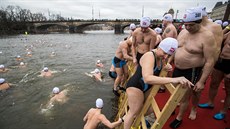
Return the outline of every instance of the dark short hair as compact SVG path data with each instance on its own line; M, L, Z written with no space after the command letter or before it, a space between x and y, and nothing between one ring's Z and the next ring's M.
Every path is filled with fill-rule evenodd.
M190 22L194 22L200 24L202 21L202 19L201 19L194 21L190 21ZM188 22L184 22L183 20L183 23L188 23Z

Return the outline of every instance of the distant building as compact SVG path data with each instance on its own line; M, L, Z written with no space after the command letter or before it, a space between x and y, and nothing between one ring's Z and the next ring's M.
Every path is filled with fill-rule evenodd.
M230 16L229 18L230 12L230 0L228 0L228 3L227 1L223 3L222 1L216 3L216 4L212 10L212 12L210 16L211 19L215 20L219 19L225 21L229 20L230 22Z

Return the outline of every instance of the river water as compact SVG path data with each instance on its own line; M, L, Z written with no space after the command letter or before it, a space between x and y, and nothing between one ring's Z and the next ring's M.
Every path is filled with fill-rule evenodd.
M116 111L117 99L112 92L113 80L108 76L108 72L111 65L111 60L113 57L118 44L124 37L128 36L128 33L116 35L111 31L88 31L83 34L58 34L22 35L2 37L0 39L0 64L3 64L10 70L6 73L0 73L0 77L5 79L11 84L11 88L5 91L0 91L0 129L82 129L84 125L83 118L86 113L91 107L95 107L95 102L96 98L102 98L104 101L104 107L102 111L112 122ZM55 103L53 107L48 110L44 107L51 97L53 87L58 86L61 90L68 89L68 100L66 103L62 104ZM96 68L95 63L99 59L104 63L104 77L103 82L98 82L87 76L83 73L92 71ZM40 72L45 67L47 67L54 72L52 77L46 78L39 76ZM18 67L21 61L16 61L15 56L20 55L26 65L25 67ZM28 57L26 56L28 49L32 49L32 56ZM56 56L50 56L51 52L55 52Z

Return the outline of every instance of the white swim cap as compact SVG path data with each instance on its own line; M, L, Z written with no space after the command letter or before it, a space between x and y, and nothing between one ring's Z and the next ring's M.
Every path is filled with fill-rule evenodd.
M131 25L130 23L130 28L131 30L136 29L136 26L133 22Z
M52 91L55 95L56 94L60 92L59 88L58 87L54 87Z
M30 53L32 52L27 52L28 55L32 54Z
M0 66L0 69L4 69L5 67L2 63Z
M24 64L24 62L20 62L20 66L23 66Z
M193 7L196 8L201 9L202 13L201 11L202 16L207 16L206 7L202 6L198 6L200 7Z
M183 17L183 21L186 22L194 22L202 19L202 13L200 12L202 12L201 8L189 8L191 9L187 9L186 12Z
M172 55L178 47L178 41L176 39L169 37L167 38L166 38L160 42L159 47L160 48L166 53L170 55Z
M48 71L48 67L44 67L43 70L43 71L47 72Z
M145 28L150 26L151 22L149 17L142 17L140 20L140 25L141 27L145 27Z
M100 63L102 61L98 60L97 59L97 63Z
M18 55L17 54L17 58L20 58L22 56Z
M4 83L5 81L5 79L4 78L0 78L0 84Z
M96 68L94 71L96 74L100 73L100 70Z
M228 24L228 21L224 21L226 22L223 22L222 26L224 27L228 26L229 22Z
M157 31L155 32L159 34L162 33L162 29L158 27L153 30Z
M166 14L163 16L163 20L167 21L171 21L172 23L173 19L171 14Z
M96 101L96 107L101 109L102 107L103 109L103 100L100 98L99 97Z
M222 20L217 20L214 22L222 26Z

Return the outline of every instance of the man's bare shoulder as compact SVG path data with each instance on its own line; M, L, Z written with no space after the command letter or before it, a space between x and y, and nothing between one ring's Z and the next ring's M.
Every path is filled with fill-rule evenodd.
M214 39L214 33L211 32L213 31L208 30L208 29L203 27L200 32L201 32L202 37L209 37Z
M204 27L211 31L215 34L217 34L221 32L222 32L222 30L221 26L215 23L211 22L210 22Z
M156 36L157 34L154 30L150 28L149 31L150 29L150 33L152 36Z
M175 24L171 24L168 26L170 29L174 29L175 31L176 27L173 25Z
M138 35L141 31L141 28L136 28L134 32L133 31L133 36L134 36Z
M177 39L181 39L180 38L185 36L189 33L186 29L182 29L177 38Z
M90 114L92 114L97 111L96 110L95 108L91 108L88 112Z

